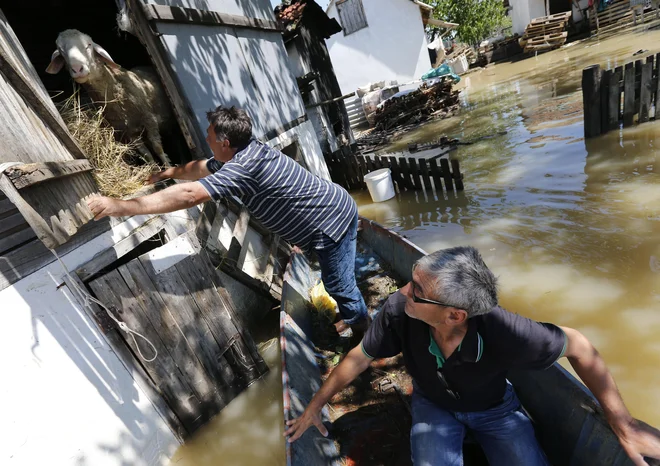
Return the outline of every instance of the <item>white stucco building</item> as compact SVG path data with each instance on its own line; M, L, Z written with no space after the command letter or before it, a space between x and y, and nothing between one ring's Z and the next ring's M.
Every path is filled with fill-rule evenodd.
M349 93L371 82L394 80L403 83L418 79L431 67L424 27L424 14L429 15L431 8L419 2L408 0L333 0L328 4L327 15L338 20L344 31L327 39L327 45L339 84L343 93Z

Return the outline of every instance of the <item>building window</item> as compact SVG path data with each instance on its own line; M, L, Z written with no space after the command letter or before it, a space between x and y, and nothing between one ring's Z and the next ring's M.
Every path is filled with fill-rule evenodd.
M339 0L336 2L340 22L345 36L364 28L368 26L362 3L362 0Z

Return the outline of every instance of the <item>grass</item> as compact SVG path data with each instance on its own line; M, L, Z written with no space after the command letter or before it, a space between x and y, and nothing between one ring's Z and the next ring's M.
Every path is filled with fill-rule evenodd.
M103 108L95 108L91 106L81 106L80 95L76 92L60 106L59 110L71 134L83 151L94 168L93 175L99 187L99 191L103 195L115 198L122 198L131 196L144 187L145 181L151 173L158 170L158 166L154 163L148 163L138 156L135 149L137 141L127 144L115 140L115 131L103 118ZM140 166L128 162L133 160L140 161Z

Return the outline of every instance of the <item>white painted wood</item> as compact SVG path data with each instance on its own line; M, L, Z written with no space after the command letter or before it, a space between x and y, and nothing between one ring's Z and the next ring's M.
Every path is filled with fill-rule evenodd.
M273 8L268 0L167 0L146 0L145 3L168 6L176 6L204 10L218 11L227 14L274 20Z
M384 80L395 80L401 83L413 81L431 68L422 18L419 6L408 0L361 0L368 26L348 35L341 33L331 36L326 42L342 93L347 94L371 82L378 82ZM339 20L336 2L331 2L327 12L328 16Z
M195 250L189 239L185 236L180 236L175 239L158 248L151 251L147 254L156 274L159 274L173 266L187 257L195 254Z
M67 286L58 288L62 282L63 270L57 261L0 291L4 322L0 329L0 363L8 375L0 385L0 408L3 418L0 428L0 463L10 465L69 465L82 464L100 466L145 465L167 465L178 444L175 437L110 347L96 325L79 306ZM129 234L151 217L139 216L130 219L61 258L71 272ZM186 211L166 216L174 230L183 232L195 222Z
M298 126L267 142L271 147L276 146L287 140L297 138L307 167L310 172L325 180L332 181L328 171L318 139L311 121L306 121Z

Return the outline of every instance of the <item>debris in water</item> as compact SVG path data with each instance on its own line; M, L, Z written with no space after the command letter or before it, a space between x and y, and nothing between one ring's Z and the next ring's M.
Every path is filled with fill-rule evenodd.
M454 115L458 108L458 91L452 90L453 84L451 79L443 78L437 83L430 85L424 84L417 89L404 95L386 100L375 112L375 127L363 133L356 141L361 152L370 152L383 147L425 121L433 119L442 119Z

